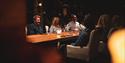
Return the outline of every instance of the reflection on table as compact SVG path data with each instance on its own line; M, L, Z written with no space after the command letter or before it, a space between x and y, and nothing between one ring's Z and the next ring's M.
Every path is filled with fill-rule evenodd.
M48 42L59 41L71 39L76 38L79 36L79 32L63 32L60 34L56 34L52 33L48 34L40 34L32 35L28 35L26 36L26 40L30 43L39 43Z

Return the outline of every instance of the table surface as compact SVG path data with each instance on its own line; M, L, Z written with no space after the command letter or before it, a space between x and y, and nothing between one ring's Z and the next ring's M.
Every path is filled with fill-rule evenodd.
M40 43L47 42L58 41L71 38L75 38L79 36L79 32L63 32L60 34L51 33L49 34L42 34L28 35L26 36L26 40L30 43Z

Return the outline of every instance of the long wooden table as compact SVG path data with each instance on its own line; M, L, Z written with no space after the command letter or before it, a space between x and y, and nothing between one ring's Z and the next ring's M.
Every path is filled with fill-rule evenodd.
M32 35L28 35L26 36L26 40L30 43L41 43L52 42L56 41L54 42L59 41L61 41L73 39L78 37L79 35L79 33L77 32L63 32L60 34L56 34L52 33L48 34L40 34Z
M63 43L63 48L61 47L62 48L61 51L62 52L64 57L68 56L67 55L67 48L66 44L69 43L72 43L68 40L76 39L79 35L79 33L77 32L63 32L60 34L56 34L52 33L48 34L41 34L31 35L27 35L26 37L27 43L28 41L31 45L30 44L30 48L38 48L36 47L40 48L38 47L42 48L46 48L47 45L47 49L49 47L50 48L54 47L53 46L57 48L58 49L60 49L61 44L59 43L61 42L65 43L65 46Z

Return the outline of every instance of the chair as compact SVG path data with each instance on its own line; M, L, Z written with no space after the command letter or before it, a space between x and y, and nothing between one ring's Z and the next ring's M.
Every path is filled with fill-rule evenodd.
M72 58L83 60L89 61L89 56L90 46L91 42L90 41L87 45L81 48L82 47L78 46L67 45L67 57Z
M100 40L105 38L101 35L102 33L103 32L97 29L93 30L92 30L90 34L89 40L87 45L82 47L82 48L79 46L77 46L67 45L67 57L72 58L83 60L86 60L87 62L90 61L94 61L92 60L97 59L98 54L101 50L102 53L103 49L102 48L100 49L101 44L103 48L104 45L103 44L105 43Z

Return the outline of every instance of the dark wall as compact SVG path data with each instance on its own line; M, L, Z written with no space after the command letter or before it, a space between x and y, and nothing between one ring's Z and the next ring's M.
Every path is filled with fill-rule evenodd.
M27 0L27 16L28 20L27 18L27 24L29 24L33 22L34 9L34 3L32 3L36 1L34 0Z
M43 0L27 0L27 16L28 20L27 18L27 24L29 24L33 22L33 17L34 15L38 15L42 16L43 14L43 5L41 6L38 5L38 3L43 3ZM42 21L42 20L41 19L41 21Z
M71 13L77 14L77 15L81 14L82 18L85 14L89 13L96 14L94 15L109 14L111 15L116 14L125 15L125 2L123 1L117 0L40 0L42 1L43 1L43 7L40 9L38 10L44 10L40 13L42 13L42 20L45 24L49 25L51 24L51 20L53 16L56 16L60 14L58 13L61 13L63 5L66 4L68 5L70 12ZM29 14L28 19L28 23L31 23L33 14L34 12L38 12L37 11L33 11L33 5L34 1L37 1L35 0L28 0L28 16ZM41 1L39 0L37 0L39 1Z
M26 19L26 1L24 0L1 0L0 3L0 10L1 8L0 13L1 17L0 18L0 38L1 46L0 44L1 48L0 46L1 50L0 57L1 58L0 63L26 63L22 61L25 56L25 55L22 54L25 52L26 52L27 48L23 48L26 46L25 37L25 31L24 31Z

